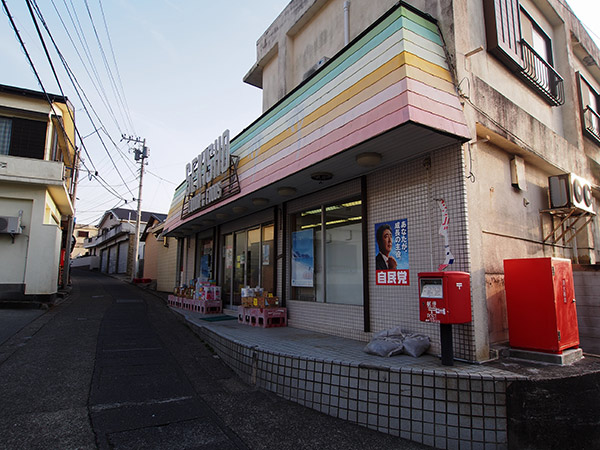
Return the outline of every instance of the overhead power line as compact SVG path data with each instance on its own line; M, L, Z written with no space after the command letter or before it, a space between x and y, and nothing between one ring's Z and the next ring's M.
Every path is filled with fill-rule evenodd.
M57 74L40 29L35 16L37 14L53 44L55 49L61 60L77 94L90 121L94 127L95 126L92 118L87 109L86 104L83 100L80 94L77 86L73 79L72 74L65 59L62 54L47 25L42 13L37 4L36 0L26 0L30 14L50 65L53 73L62 95L65 96L64 92ZM131 191L117 166L101 136L99 134L98 136L117 173L132 196L135 194ZM80 134L77 125L75 129L82 145L85 149L85 144ZM36 14L34 14L32 7L32 1L35 5L36 9ZM74 124L76 122L71 114L71 118ZM112 192L116 192L113 188ZM89 156L86 149L86 154Z

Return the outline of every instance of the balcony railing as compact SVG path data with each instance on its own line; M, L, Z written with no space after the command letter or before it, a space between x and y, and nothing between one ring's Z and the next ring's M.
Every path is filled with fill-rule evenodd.
M97 246L104 242L109 240L121 234L135 234L135 225L125 222L123 222L107 232L91 238L86 239L84 242L84 248L92 248Z
M590 106L586 106L584 113L584 119L585 129L596 141L600 143L600 115L594 110Z
M521 40L521 43L524 69L520 72L522 76L529 80L548 103L554 106L558 106L564 104L564 89L562 77L555 71L553 67L544 60L525 40Z

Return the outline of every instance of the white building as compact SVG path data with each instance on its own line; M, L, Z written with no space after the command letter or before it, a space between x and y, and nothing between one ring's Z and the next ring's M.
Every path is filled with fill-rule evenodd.
M61 282L61 261L71 241L67 231L73 215L74 166L77 162L74 147L74 110L67 98L28 90L2 85L0 89L0 298L10 300L33 300L47 302L52 302Z

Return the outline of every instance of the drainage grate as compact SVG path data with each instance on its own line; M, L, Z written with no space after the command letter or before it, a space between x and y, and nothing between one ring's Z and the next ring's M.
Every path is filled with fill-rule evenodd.
M118 299L117 298L116 303L143 303L143 300L141 299Z

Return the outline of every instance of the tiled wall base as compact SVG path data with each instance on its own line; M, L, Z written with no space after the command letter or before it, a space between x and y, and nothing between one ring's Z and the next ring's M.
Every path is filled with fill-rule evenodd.
M224 337L207 327L198 327L197 331L229 366L246 382L323 413L386 433L439 448L450 449L507 449L506 388L513 378L496 374L443 369L420 369L413 366L393 368L367 364L312 358L269 351Z

